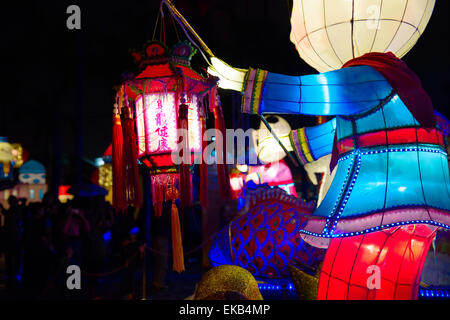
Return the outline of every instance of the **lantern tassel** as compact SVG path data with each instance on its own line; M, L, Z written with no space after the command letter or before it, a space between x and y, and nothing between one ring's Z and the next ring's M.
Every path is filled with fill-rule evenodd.
M185 271L183 250L182 239L178 209L174 201L172 201L171 214L171 221L172 243L173 269L173 270L179 273Z
M192 204L192 191L190 171L190 161L191 157L190 152L188 134L184 137L180 136L182 140L182 151L181 149L182 162L180 165L180 204L182 208L190 207ZM179 108L178 128L184 130L188 133L188 107L186 104L182 103ZM187 154L184 153L187 152Z
M142 205L142 199L137 162L137 145L134 124L134 120L131 115L131 109L125 106L123 114L123 140L124 138L123 151L124 159L123 164L125 175L124 187L126 200L129 204L139 209Z
M217 145L217 143L221 140L216 138L216 151L217 157L217 170L218 174L219 188L222 199L227 200L231 200L231 190L228 169L226 162L226 130L225 123L222 110L220 105L219 98L217 94L217 87L214 87L211 92L209 104L213 111L215 120L216 136L221 133L222 139L222 145ZM220 149L222 150L220 153Z
M207 209L208 207L208 167L206 162L203 158L201 159L200 170L200 204L202 208ZM204 137L204 134L206 130L206 121L203 117L201 121L202 123L202 137ZM207 141L202 139L202 150L205 150L207 146ZM203 154L199 155L202 157L204 155Z
M155 217L161 217L162 213L162 204L164 200L163 198L164 186L163 182L159 180L161 179L160 178L156 176L152 176L151 178L152 186L152 201L154 208L154 213Z
M123 140L122 127L119 113L116 113L113 116L112 146L112 155L113 177L113 204L114 208L121 209L126 209L127 205L125 199L124 186L123 157ZM117 104L116 106L116 112L117 112Z

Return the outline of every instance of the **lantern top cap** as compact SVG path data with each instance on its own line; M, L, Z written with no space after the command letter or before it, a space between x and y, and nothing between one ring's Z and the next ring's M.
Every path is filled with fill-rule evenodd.
M44 165L37 161L33 160L28 160L30 161L25 162L19 170L20 175L21 174L32 173L46 173L46 171Z
M193 55L194 56L197 51L189 42L185 41L178 43L172 47L170 54L170 58L175 62L183 65L190 66L190 62Z
M190 66L191 57L198 51L187 41L180 42L176 44L169 50L167 48L165 44L157 41L150 41L145 44L143 51L132 51L132 57L134 58L135 62L139 63L141 69L147 65L164 64L170 61L177 64L186 66Z

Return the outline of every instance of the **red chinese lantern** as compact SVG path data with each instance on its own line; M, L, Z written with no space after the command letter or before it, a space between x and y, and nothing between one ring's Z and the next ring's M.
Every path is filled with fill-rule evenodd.
M210 101L209 108L214 114L221 113L220 106L217 102L216 78L206 78L194 71L189 64L196 51L186 40L175 45L170 51L161 42L149 42L142 53L133 53L134 60L139 63L139 74L126 80L118 92L113 132L113 163L115 179L114 184L115 206L121 208L131 205L139 206L139 188L137 180L137 159L147 166L151 175L152 199L156 217L161 216L163 202L172 200L172 230L174 253L174 269L178 271L184 270L178 214L175 200L179 198L181 207L189 207L192 203L192 180L190 168L196 157L202 157L202 151L205 146L203 139L206 112L204 102ZM200 193L201 204L206 206L207 171L205 162L202 158L199 162L202 182ZM120 126L122 126L122 137L120 133ZM120 190L121 185L125 193ZM121 116L117 114L120 110Z
M417 299L421 273L430 246L435 235L435 228L422 224L394 227L381 231L350 237L333 239L330 244L325 257L319 280L317 300L404 300Z

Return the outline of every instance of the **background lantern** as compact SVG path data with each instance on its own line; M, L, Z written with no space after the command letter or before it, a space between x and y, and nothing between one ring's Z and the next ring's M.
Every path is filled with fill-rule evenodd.
M308 202L287 194L278 188L271 188L265 184L247 190L245 197L245 206L234 219L217 234L209 252L210 261L212 266L225 265L237 265L248 270L255 276L266 278L285 278L289 276L288 265L296 261L311 268L317 268L319 263L323 258L324 250L312 247L303 241L298 231L304 226L314 207L314 202Z
M43 199L44 195L47 190L46 177L46 171L44 166L40 162L33 160L29 160L22 165L19 170L19 183L13 188L17 190L17 196L21 198L25 198L31 202L40 201Z
M13 148L12 146L5 137L0 137L0 180L10 179L14 178L12 176L12 168L14 165L14 161Z
M346 62L353 58L361 56L369 52L392 52L399 58L403 57L414 45L424 30L431 16L435 4L435 0L426 1L422 0L393 0L389 1L377 0L330 0L326 1L306 0L294 0L291 21L292 28L290 38L303 60L320 72L338 69Z
M105 200L112 203L113 191L113 179L112 156L112 144L110 144L105 151L102 157L95 158L94 164L97 168L92 172L91 179L92 183L102 187L108 191L108 193L105 197Z

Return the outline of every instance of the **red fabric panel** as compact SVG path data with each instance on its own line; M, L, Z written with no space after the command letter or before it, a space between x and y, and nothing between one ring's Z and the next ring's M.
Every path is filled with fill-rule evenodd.
M338 238L331 241L331 242L328 248L326 255L327 258L324 260L321 271L322 273L331 274L332 266L333 268L333 263L335 256L339 250L339 246L342 240L342 238Z
M368 291L367 287L361 287L353 285L351 285L350 287L349 285L348 292L349 300L366 300L368 295Z
M417 299L420 277L425 259L435 232L425 225L416 224L400 228L396 227L360 236L332 239L324 261L319 281L318 299L367 299L374 300L397 299ZM368 289L367 282L376 272L368 273L368 267L374 265L379 266L380 288Z
M442 134L435 129L431 130L418 129L417 132L418 137L419 141L423 141L423 142L435 144L439 144L443 145L443 143Z
M331 273L332 276L343 280L348 284L351 276L353 267L363 236L355 236L357 237L352 237L352 241L347 241L344 238L339 247L338 257L334 261ZM359 283L362 281L358 281Z
M173 71L170 67L168 63L165 64L161 64L149 65L136 77L136 79L149 78L156 78L169 77L175 74L174 73Z
M363 134L357 137L359 147L383 146L385 145L412 144L419 143L432 144L444 146L442 133L441 133L435 129L427 130L429 129L415 128L405 128L374 132ZM353 150L354 147L352 138L346 138L338 142L338 149L340 154ZM388 139L388 143L386 143L386 134Z
M366 292L364 299L367 299L368 293L370 291L367 287L367 280L370 275L367 271L368 266L372 265L376 265L379 259L384 244L388 236L383 232L377 232L370 235L371 237L365 236L361 243L361 247L356 257L356 261L359 261L353 266L352 275L350 280L352 287L356 286L365 288Z
M367 146L382 145L386 145L386 132L384 131L376 131L378 132L373 132L360 135L358 138L358 142L360 146Z
M371 66L383 75L401 99L417 121L421 124L422 127L433 128L436 126L436 121L433 106L430 98L426 92L422 87L420 79L403 61L399 59L391 52L383 53L371 52L357 58L355 58L345 63L342 68L362 65Z
M348 288L348 283L345 282L339 279L332 277L330 277L329 282L327 296L327 300L340 300L347 296Z
M354 149L353 139L351 138L347 138L342 140L341 140L338 145L339 154L341 154L350 151Z
M327 289L329 280L329 276L327 274L323 273L321 273L318 286L318 291L317 300L325 300L327 299L327 295L326 297L328 291Z
M401 128L403 129L399 129L387 131L388 141L389 144L415 143L417 142L416 129L417 128Z

